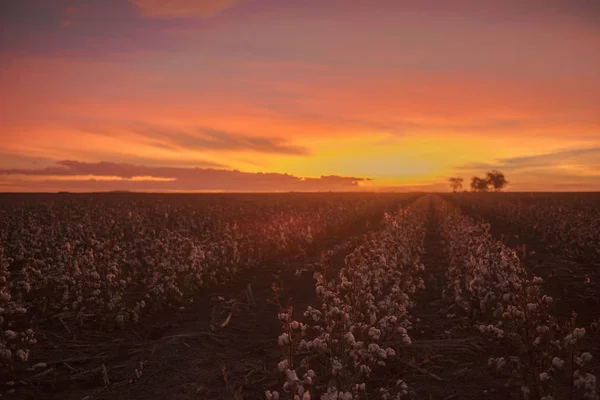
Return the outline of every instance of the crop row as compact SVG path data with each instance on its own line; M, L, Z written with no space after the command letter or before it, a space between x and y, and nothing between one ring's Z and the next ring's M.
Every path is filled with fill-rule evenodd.
M384 216L379 230L365 237L364 241L345 257L344 264L337 275L328 270L327 260L323 260L323 271L315 273L317 305L306 310L300 315L296 315L292 306L280 306L279 319L282 325L282 333L277 340L283 355L278 367L282 375L282 389L266 393L268 399L293 398L309 399L321 393L321 400L379 398L385 399L398 398L407 394L408 388L406 382L393 380L372 385L374 374L378 371L387 371L396 358L395 343L411 344L409 333L411 325L407 315L413 303L410 296L420 288L424 288L424 281L419 277L425 268L420 259L424 244L425 224L429 203L422 198L411 205Z
M219 284L231 278L243 268L256 267L262 262L287 254L301 255L318 236L341 233L344 228L398 201L397 197L372 198L356 197L349 199L321 200L306 207L302 198L296 199L296 210L288 203L274 204L270 209L263 206L254 218L233 219L241 214L232 211L237 203L224 203L220 207L207 205L205 209L193 205L165 203L158 201L142 203L122 200L117 202L76 200L41 203L7 203L0 207L0 347L0 364L9 365L15 360L28 361L30 348L36 343L34 332L38 321L50 319L64 323L111 329L139 320L142 315L169 305L184 305L193 293L205 286Z
M564 254L589 261L600 261L600 210L597 205L586 201L578 201L578 197L557 199L553 196L549 198L542 194L524 196L523 194L470 194L464 195L457 195L452 197L463 206L496 216L509 223L513 228L520 229L524 228L532 231L551 247L557 249Z
M507 379L507 383L520 385L525 399L548 400L559 398L571 398L596 399L596 377L585 370L593 357L588 351L584 351L586 330L576 326L575 316L565 321L552 314L553 298L544 295L542 278L534 276L529 277L520 260L517 252L492 237L489 224L472 220L439 196L433 196L433 201L439 228L446 244L451 260L448 270L448 287L443 294L478 321L475 328L487 339L504 344L505 353L489 359L489 366L493 372Z

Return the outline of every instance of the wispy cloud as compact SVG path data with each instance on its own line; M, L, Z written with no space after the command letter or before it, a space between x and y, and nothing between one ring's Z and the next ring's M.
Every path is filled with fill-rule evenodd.
M273 173L251 173L234 170L224 170L200 168L158 167L107 162L89 163L65 160L59 162L54 166L36 169L0 169L0 175L8 176L14 186L20 185L27 188L29 177L35 178L35 187L50 190L66 189L71 190L114 190L191 191L215 190L224 191L312 191L335 190L353 190L358 188L360 183L370 179L366 178L331 175L314 178L303 178L287 174Z
M122 121L118 121L110 124L84 123L79 129L85 132L108 137L123 137L123 133L132 133L143 140L145 144L155 147L168 150L205 151L232 151L251 152L300 156L310 155L310 149L292 144L283 137L252 135L242 133L203 127L204 128L177 128L161 125Z
M194 17L209 17L217 14L240 3L242 0L198 0L194 1L186 0L130 0L139 10L140 14L144 17L151 18L170 19L174 19Z
M558 166L562 164L575 165L579 165L596 169L594 166L600 167L600 147L586 147L588 148L568 149L564 149L549 153L514 157L499 159L491 163L481 163L479 162L469 163L458 166L459 170L501 169L514 171L527 169L550 168Z
M135 133L150 139L156 144L161 144L167 147L184 148L190 150L216 150L251 151L263 153L275 153L291 155L309 155L309 151L306 147L296 146L288 143L283 139L274 137L252 136L208 128L202 128L186 131L177 129L165 128L154 125L142 125L130 129Z

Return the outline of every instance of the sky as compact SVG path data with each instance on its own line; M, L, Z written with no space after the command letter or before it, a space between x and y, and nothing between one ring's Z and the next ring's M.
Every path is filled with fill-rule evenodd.
M160 191L314 191L326 190L447 191L449 177L463 176L466 188L471 178L496 168L504 173L514 191L600 191L600 3L596 0L369 0L0 0L0 191L92 191L115 190Z

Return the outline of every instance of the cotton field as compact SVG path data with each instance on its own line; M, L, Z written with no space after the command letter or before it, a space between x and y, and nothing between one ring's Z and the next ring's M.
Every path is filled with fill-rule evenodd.
M598 211L591 198L462 193L449 195L417 194L142 195L116 194L4 195L0 198L0 393L7 398L96 399L130 398L335 399L598 399L600 312L598 274Z

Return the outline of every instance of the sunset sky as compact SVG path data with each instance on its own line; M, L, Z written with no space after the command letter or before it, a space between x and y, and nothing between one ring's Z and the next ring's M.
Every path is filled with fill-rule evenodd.
M369 190L449 190L447 178L460 175L467 181L494 168L503 171L510 182L508 190L600 191L600 0L410 0L95 0L0 0L0 191L115 190L174 191Z

